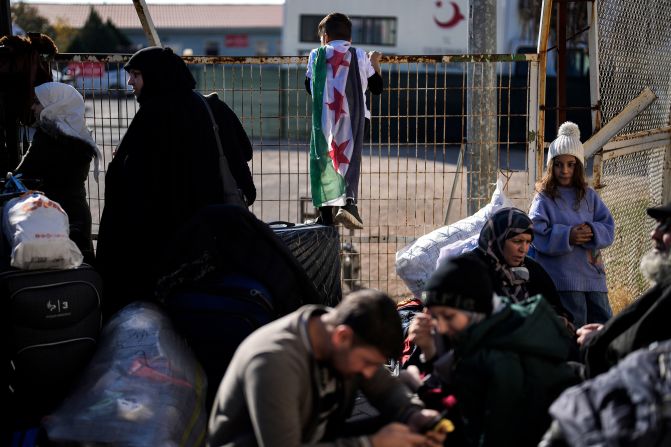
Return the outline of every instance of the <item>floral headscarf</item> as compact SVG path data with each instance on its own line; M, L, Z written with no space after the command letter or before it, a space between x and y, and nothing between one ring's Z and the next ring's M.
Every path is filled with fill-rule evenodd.
M507 264L504 259L503 252L505 241L522 233L533 235L532 222L528 215L518 208L503 208L492 215L485 224L480 234L478 242L478 249L485 253L489 261L493 266L499 278L504 294L517 303L529 297L526 285L529 279L529 273L524 265L514 267Z

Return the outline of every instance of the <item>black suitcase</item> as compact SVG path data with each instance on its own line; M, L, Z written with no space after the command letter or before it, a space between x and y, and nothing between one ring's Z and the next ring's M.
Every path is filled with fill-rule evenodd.
M208 381L208 393L207 404L209 408L220 382L235 351L240 344L251 332L279 316L270 294L264 285L258 281L247 276L232 274L225 275L216 273L197 283L171 293L165 300L165 305L176 329L187 341L206 373Z
M95 350L101 327L101 278L93 268L86 264L76 269L62 270L25 270L11 269L0 273L0 294L5 304L3 313L4 353L8 368L9 396L19 407L28 406L25 410L29 412L40 412L49 411L67 394L68 390L85 367Z
M337 227L317 224L296 224L285 222L272 222L268 224L275 233L287 246L302 266L320 295L322 305L334 306L341 301L342 297L340 259L340 241Z

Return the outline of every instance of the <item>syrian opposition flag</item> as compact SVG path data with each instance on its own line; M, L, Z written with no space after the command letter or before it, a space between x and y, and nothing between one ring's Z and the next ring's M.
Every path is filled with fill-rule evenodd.
M310 147L310 175L312 196L314 207L346 205L346 185L345 178L354 148L353 134L349 107L345 92L350 67L351 55L348 44L336 47L328 45L318 48L312 69L312 131Z

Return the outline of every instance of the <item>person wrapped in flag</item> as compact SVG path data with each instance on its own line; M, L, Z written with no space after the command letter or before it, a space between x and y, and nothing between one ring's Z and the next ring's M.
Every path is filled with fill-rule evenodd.
M320 215L316 222L326 225L340 223L350 229L363 229L363 223L357 208L358 189L364 136L369 130L370 112L366 105L366 89L377 95L384 89L380 69L381 52L373 51L368 54L363 50L351 46L352 24L348 17L341 13L329 13L318 25L321 47L311 50L305 81L306 90L312 95L312 128L310 148L310 172L312 199L315 207L319 208ZM333 213L335 207L339 208L334 218Z

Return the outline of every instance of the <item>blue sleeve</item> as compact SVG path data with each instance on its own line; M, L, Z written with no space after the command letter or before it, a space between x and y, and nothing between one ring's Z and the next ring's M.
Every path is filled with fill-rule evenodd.
M573 247L569 244L569 238L571 226L552 222L552 208L555 207L551 199L541 194L537 194L530 208L529 215L533 223L534 237L532 244L536 252L549 256L558 256L566 254L572 251Z
M608 208L598 195L592 189L590 192L593 197L594 210L593 221L587 223L592 228L593 238L590 242L583 244L585 248L596 249L602 249L611 245L614 240L614 232L615 226L614 219Z

